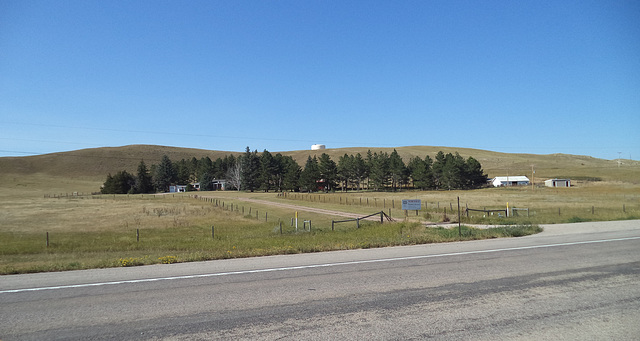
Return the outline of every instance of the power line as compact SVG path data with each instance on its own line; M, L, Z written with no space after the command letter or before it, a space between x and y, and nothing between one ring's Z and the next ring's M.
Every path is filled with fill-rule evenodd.
M231 139L242 140L252 140L257 141L261 140L266 141L293 142L315 143L319 141L315 140L289 139L278 138L225 135L198 134L177 132L159 131L137 130L106 128L83 127L77 126L57 125L53 124L31 123L9 122L0 122L3 124L8 124L30 126L35 126L53 128L76 129L80 130L99 131L116 132L142 134L148 134L174 136L200 137L207 138ZM345 144L363 144L384 147L390 147L392 146L380 145L374 142L335 141L322 141L326 143Z

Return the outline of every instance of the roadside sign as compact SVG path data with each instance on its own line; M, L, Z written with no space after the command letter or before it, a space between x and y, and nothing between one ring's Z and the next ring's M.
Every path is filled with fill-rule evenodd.
M421 200L419 199L403 199L402 202L402 210L421 210Z

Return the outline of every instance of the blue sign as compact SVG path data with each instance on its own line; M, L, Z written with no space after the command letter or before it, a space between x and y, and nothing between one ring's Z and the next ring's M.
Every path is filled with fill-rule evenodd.
M419 199L403 199L402 202L402 210L421 210L421 200Z

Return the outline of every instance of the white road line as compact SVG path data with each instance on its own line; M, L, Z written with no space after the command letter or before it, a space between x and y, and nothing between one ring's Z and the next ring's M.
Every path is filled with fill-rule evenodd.
M177 276L130 280L69 285L31 288L7 290L0 291L1 294L63 289L81 288L123 284L129 284L151 282L170 280L189 279L213 277L246 274L307 269L361 264L386 262L432 258L476 254L533 249L565 246L611 242L633 240L640 239L640 236L636 237L632 237L600 240L540 245L506 248L483 250L458 252L428 255L413 256L379 259L342 262L274 268L226 272L206 274Z

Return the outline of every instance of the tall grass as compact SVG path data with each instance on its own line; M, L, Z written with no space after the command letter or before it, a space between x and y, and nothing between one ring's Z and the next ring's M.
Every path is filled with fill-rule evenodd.
M164 263L388 246L514 236L538 232L536 224L603 220L636 219L640 218L640 186L602 181L595 183L580 183L571 189L523 188L486 189L470 191L403 191L395 193L363 192L336 193L288 196L278 196L274 193L213 192L198 194L217 197L218 206L210 201L196 200L185 195L121 195L54 198L46 197L45 183L48 178L44 176L23 181L18 179L0 190L0 273L4 274ZM345 218L299 211L299 230L290 225L295 213L292 209L261 205L240 200L251 198L367 215L382 210L400 222L393 224L362 221L359 230L354 223L335 224L335 231L331 231L331 220L341 220ZM478 229L462 226L462 238L457 228L426 228L424 222L458 221L457 200L459 196L462 208L494 209L510 207L529 208L529 215L521 211L519 215L508 218L474 212L467 216L461 211L462 224L484 224L504 226L492 229ZM425 208L418 213L401 211L401 199L421 199ZM66 187L78 184L81 192L89 182L66 180L69 184L56 182L54 191L73 192ZM312 232L302 231L302 220L312 220ZM50 245L46 246L47 231ZM136 229L141 239L136 240Z
M141 231L139 243L133 233L125 234L113 232L61 233L51 236L50 247L45 247L42 235L33 233L2 233L0 274L5 274L123 266L194 261L298 253L417 244L526 235L539 232L539 228L531 226L490 229L476 229L464 226L462 236L458 234L458 229L428 228L418 223L403 223L389 224L363 223L359 229L345 228L334 231L326 229L317 229L310 232L296 231L289 228L281 234L278 229L267 223L220 227L212 239L210 230L202 227L149 229Z
M460 198L462 222L472 224L521 224L526 223L545 224L571 222L577 218L586 221L603 221L633 219L640 217L640 186L622 183L600 181L595 183L589 182L577 182L577 186L570 188L554 188L538 187L533 190L529 187L497 188L488 188L470 191L407 191L395 193L365 192L367 191L329 194L289 194L288 199L298 202L302 201L311 205L322 205L342 210L356 211L365 208L390 212L393 217L415 219L415 212L404 212L400 210L402 199L421 199L423 208L419 213L420 219L436 222L448 221L457 222L458 218L457 198ZM464 209L506 209L507 205L511 208L528 208L530 212L519 211L513 216L506 218L503 213L501 218L497 213L491 214L470 211L468 217Z
M331 230L331 217L300 212L298 230L290 224L291 211L256 205L251 206L251 215L247 204L227 198L225 208L185 197L115 196L103 196L95 199L40 199L32 201L29 215L22 211L8 214L0 234L0 274L22 273L179 262L363 248L509 236L510 234L498 231L491 232L466 228L462 238L455 230L426 228L420 222L380 223L363 221L358 229L354 223L339 224ZM313 220L311 231L303 231L302 219ZM260 213L257 219L252 212L265 212L270 209L270 218L266 222ZM42 224L41 219L48 215L49 222ZM536 233L536 229L530 229L528 233ZM234 211L229 210L233 203Z

